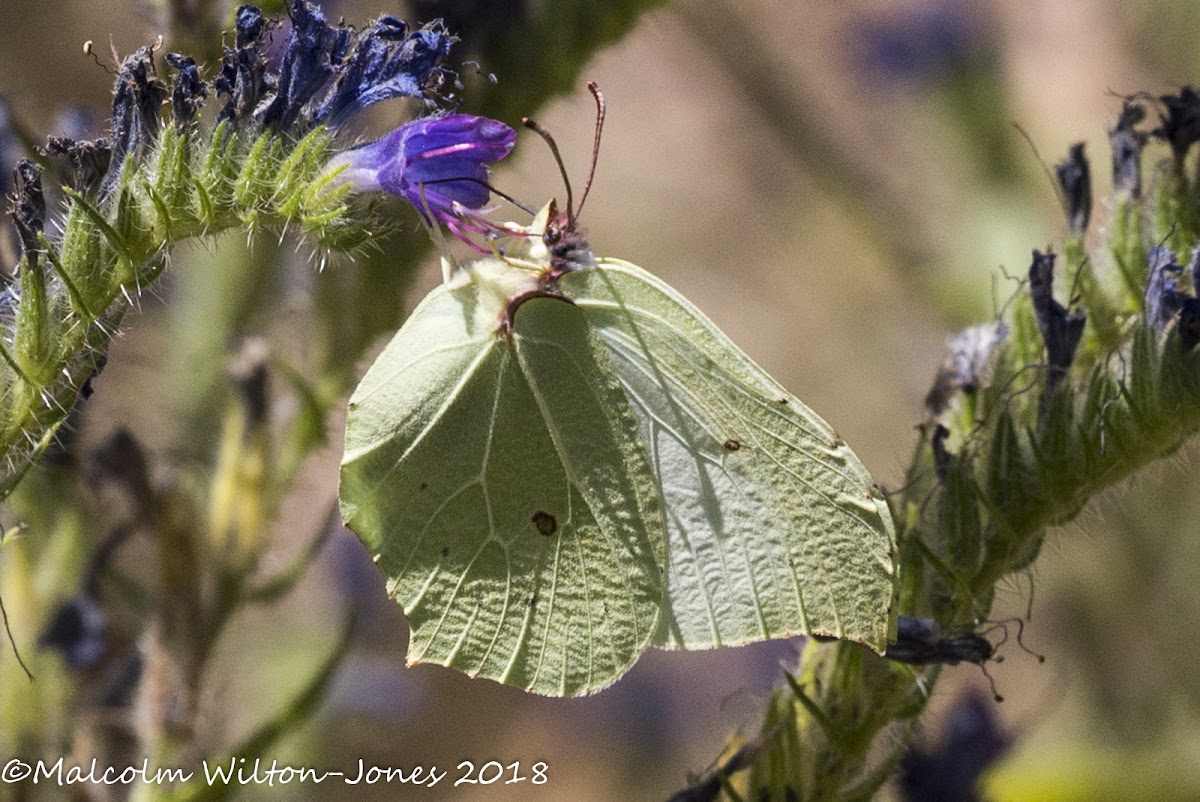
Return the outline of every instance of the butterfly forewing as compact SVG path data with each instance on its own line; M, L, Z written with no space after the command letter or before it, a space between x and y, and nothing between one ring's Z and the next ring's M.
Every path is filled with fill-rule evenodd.
M352 399L341 485L344 517L374 553L411 625L409 662L434 662L545 694L572 695L597 691L622 675L649 644L657 626L662 601L665 531L645 449L611 362L579 309L561 300L537 298L520 304L510 337L495 333L500 311L476 283L452 291L438 289L417 309L368 373Z

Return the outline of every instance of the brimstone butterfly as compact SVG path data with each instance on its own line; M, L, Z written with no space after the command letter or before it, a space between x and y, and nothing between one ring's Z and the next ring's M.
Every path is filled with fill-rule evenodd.
M423 300L370 369L351 398L341 479L342 516L373 553L410 622L409 662L434 662L543 694L575 695L597 691L621 677L647 648L702 649L809 633L851 639L882 652L894 627L895 533L886 503L859 460L823 420L778 385L685 298L648 272L625 261L593 258L580 232L569 191L565 214L548 205L509 254L471 261Z

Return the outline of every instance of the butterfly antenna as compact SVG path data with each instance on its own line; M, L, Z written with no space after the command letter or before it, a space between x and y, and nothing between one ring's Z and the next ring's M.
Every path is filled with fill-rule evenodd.
M597 108L595 131L591 161L587 178L578 207L573 216L578 217L581 213L591 188L596 170L604 122L606 115L606 105L603 94L599 88L597 83L589 80L587 87L595 99Z
M569 227L573 228L575 220L573 205L573 194L566 168L556 143L551 134L540 124L528 117L522 117L522 124L526 127L540 135L547 143L556 161L566 188L567 196L567 213Z

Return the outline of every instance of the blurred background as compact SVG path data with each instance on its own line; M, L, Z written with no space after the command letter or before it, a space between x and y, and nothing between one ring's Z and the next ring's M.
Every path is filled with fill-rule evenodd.
M608 96L609 116L595 184L583 217L596 253L629 259L659 275L696 303L761 365L832 424L884 485L899 485L947 335L998 313L1036 248L1061 241L1066 223L1048 170L1076 140L1087 142L1097 202L1089 239L1099 239L1108 215L1108 141L1123 96L1143 90L1157 94L1200 79L1200 17L1190 0L859 0L809 4L684 0L650 11L626 36L600 51L583 70ZM403 667L408 627L364 549L352 535L337 530L293 592L274 605L246 608L229 626L207 674L198 729L216 753L239 742L292 696L329 652L346 608L358 609L361 627L316 716L270 750L279 763L354 770L358 764L457 766L461 760L548 763L548 784L427 790L422 799L663 799L709 767L732 732L756 728L759 708L795 647L785 642L691 654L649 653L617 686L582 701L538 698L435 667ZM1042 665L1009 642L991 671L1006 701L995 710L1014 745L987 778L996 799L1200 798L1200 500L1193 447L1093 502L1076 521L1051 534L1032 574L1011 579L993 616L1024 615L1033 595L1026 644L1048 658ZM263 235L250 250L240 234L177 252L166 277L129 318L76 431L81 450L126 426L142 442L163 482L181 482L221 436L216 393L232 334L263 333L291 365L304 366L313 348L317 266L306 248ZM91 39L103 64L164 33L154 4L111 0L0 0L0 95L34 138L73 131L101 134L112 77L81 50ZM326 445L310 458L273 525L265 566L286 566L325 527L336 493L341 421L333 420ZM330 17L362 24L381 13L462 23L467 46L485 36L490 14L522 3L345 1L323 3ZM536 113L559 140L571 175L582 181L590 149L593 107L582 81ZM554 163L541 141L527 134L495 176L496 186L534 206L563 193ZM967 688L988 686L976 667L947 669L917 740L935 743L948 709ZM54 677L58 656L33 649L46 612L6 597L9 618L35 674ZM399 281L390 276L382 297L396 319L440 279L433 261ZM348 793L310 788L258 791L262 798L395 798L405 792L383 786ZM45 606L73 594L78 579L59 571L38 575L35 595ZM360 136L379 135L407 117L407 110L383 107L362 123ZM72 721L46 719L43 727L67 749ZM247 297L267 291L271 308L238 317ZM8 683L0 701L19 709L28 690ZM482 62L499 84L476 92L504 94L504 65ZM341 257L323 268L336 276L359 268ZM370 362L354 357L346 368L360 375Z

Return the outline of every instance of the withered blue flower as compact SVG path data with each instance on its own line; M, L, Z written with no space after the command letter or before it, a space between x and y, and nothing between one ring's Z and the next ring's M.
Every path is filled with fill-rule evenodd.
M407 24L393 17L382 16L362 32L340 71L335 85L312 116L315 122L326 122L336 127L362 109L381 101L397 97L421 97L440 60L448 54L454 40L437 23L411 32Z
M375 142L341 154L331 161L331 169L346 165L340 179L350 182L359 191L385 191L403 198L415 206L427 223L441 222L464 241L470 242L469 232L484 233L495 227L474 212L482 208L489 200L488 165L505 157L515 145L516 131L497 120L465 114L451 115L423 118L406 123Z
M1148 278L1144 297L1145 315L1147 323L1157 331L1163 331L1181 308L1184 296L1179 290L1179 279L1184 269L1177 263L1175 253L1164 244L1148 249Z
M1070 147L1067 158L1058 164L1055 169L1065 199L1069 233L1076 237L1083 237L1086 232L1091 212L1092 194L1089 163L1085 153L1085 143L1079 141Z
M1126 100L1116 125L1109 133L1112 148L1113 178L1114 191L1119 195L1136 198L1141 196L1141 154L1149 136L1146 132L1138 130L1137 126L1145 119L1145 109L1140 105Z
M217 94L228 98L219 115L219 119L237 122L248 118L276 80L275 75L268 78L263 35L265 23L262 13L256 6L244 5L237 10L235 48L225 47L220 70L214 79L213 86Z
M263 124L287 128L294 124L307 104L336 72L350 46L352 33L347 26L330 26L322 10L305 0L296 0L290 5L291 30L279 72L275 94L255 113Z
M290 32L277 70L268 66L268 39L260 10L247 4L238 9L236 48L225 48L221 69L213 84L218 94L228 98L220 117L238 124L250 118L258 124L283 130L302 130L321 122L338 128L357 112L380 101L397 97L421 98L432 104L427 88L445 70L439 66L455 40L437 22L412 31L404 21L385 15L360 32L344 24L332 25L318 6L307 0L293 0L289 5Z
M44 649L50 649L60 652L68 667L74 670L85 670L94 666L103 658L107 650L105 635L107 627L106 616L97 601L89 594L83 593L65 601L57 609L39 639L39 646Z
M177 71L172 86L172 107L176 131L182 133L194 121L208 94L208 86L200 77L199 69L193 58L184 54L170 53L165 57L168 64Z
M15 191L10 198L11 208L10 214L15 225L18 239L24 253L32 259L36 259L41 250L39 238L45 228L46 206L42 183L43 167L23 158L16 166L14 173Z
M1167 142L1171 147L1175 160L1176 168L1181 171L1188 152L1193 143L1200 141L1200 94L1190 86L1184 86L1178 94L1167 94L1159 97L1166 111L1160 114L1161 125L1150 133Z
M1086 323L1086 313L1082 310L1071 312L1053 297L1053 281L1055 254L1034 250L1029 275L1030 294L1036 319L1046 347L1047 357L1047 369L1044 398L1049 399L1063 379L1072 362Z
M978 787L981 776L1013 746L1014 736L1002 727L995 712L995 706L978 692L965 695L950 711L940 743L929 749L912 748L904 757L901 763L899 779L903 798L909 800L959 799L963 800L980 799Z
M109 171L104 181L106 191L116 184L127 158L136 157L151 146L157 138L160 122L160 108L170 92L166 84L157 77L154 64L154 50L150 47L141 47L122 62L115 78L111 117L111 133L112 153Z

